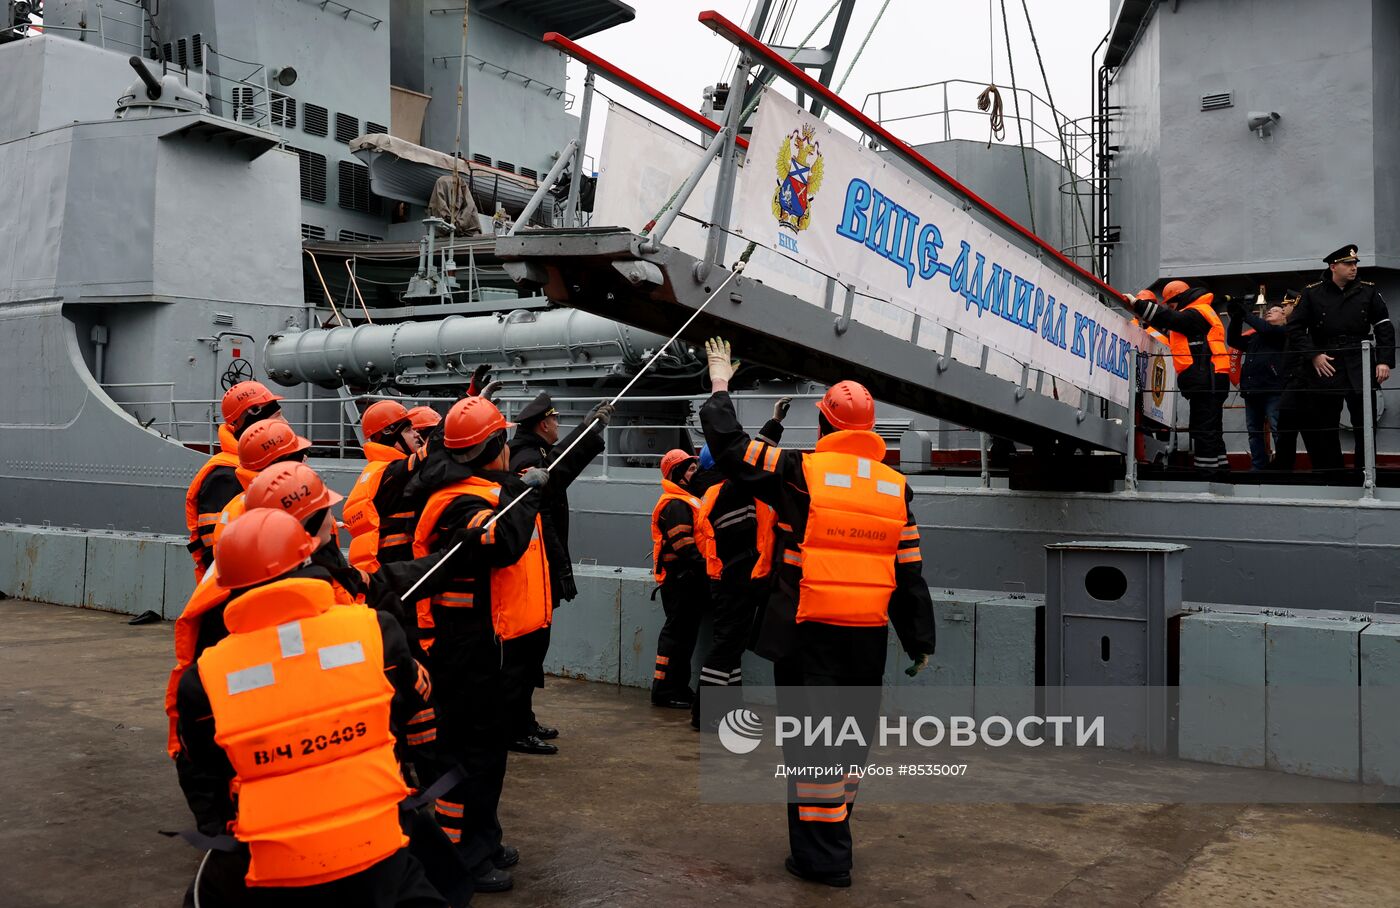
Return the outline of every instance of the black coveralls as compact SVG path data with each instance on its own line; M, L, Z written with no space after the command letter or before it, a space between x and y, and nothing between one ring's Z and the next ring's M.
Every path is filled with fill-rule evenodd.
M1342 402L1346 403L1354 430L1355 468L1360 469L1365 462L1365 426L1362 394L1371 388L1374 415L1374 367L1379 364L1395 367L1395 332L1385 302L1371 282L1355 281L1340 289L1330 277L1305 288L1287 323L1289 332L1285 368L1288 377L1280 412L1281 436L1275 463L1278 469L1292 470L1296 451L1296 432L1302 433L1314 470L1336 470L1344 467L1339 431ZM1329 378L1318 375L1311 360L1320 352L1332 356L1335 374ZM1370 374L1364 374L1361 342L1374 339Z
M419 861L409 853L412 844L364 871L327 883L295 888L247 887L244 882L249 856L245 846L231 852L211 852L199 883L199 903L207 908L218 906L363 906L367 908L435 908L449 904L428 880ZM212 836L223 835L237 813L228 789L235 773L225 751L215 742L216 730L210 702L197 669L183 674L178 689L180 753L176 762L180 784L200 832ZM402 763L433 759L431 735L436 728L428 698L432 687L426 672L414 659L401 629L392 617L381 612L377 614L383 640L384 670L394 689L390 721L397 740L396 753ZM416 818L405 815L406 830L411 828ZM184 904L193 905L193 885ZM469 898L470 890L459 895L461 905Z
M531 467L547 468L554 463L547 486L530 494L542 496L539 508L542 536L548 561L553 605L557 608L560 601L570 601L577 595L569 546L569 507L567 489L583 470L605 447L601 427L595 428L562 461L557 458L587 427L586 422L552 447L535 433L518 431L510 442L510 470L518 474ZM533 691L544 686L543 664L549 647L550 627L545 628L504 643L504 666L506 693L506 719L511 740L533 735L537 722L532 705Z
M694 540L695 510L685 501L673 499L665 504L655 520L662 537L661 551L658 558L665 574L660 590L665 619L659 635L651 695L653 704L664 705L670 702L692 701L695 695L690 686L692 662L702 618L710 603L710 589L705 560Z
M502 648L492 624L491 571L517 562L525 552L533 534L540 496L532 491L479 540L468 564L446 568L451 576L442 593L473 594L471 607L431 606L435 638L427 656L434 681L445 753L459 762L468 777L437 802L438 820L449 837L457 841L464 859L473 869L500 852L502 832L497 813L507 762L507 733L503 703ZM446 457L430 458L409 486L408 494L415 495L415 484L422 483L421 499L426 501L427 493L475 475L502 486L498 508L502 509L526 489L518 476L507 472L475 471ZM450 548L457 532L472 522L483 523L496 508L478 495L462 495L445 509L433 528L437 536L430 548L435 552Z
M209 471L196 493L196 510L200 516L207 519L210 514L216 519L228 504L245 490L237 477L236 469L231 466L219 466ZM200 547L196 553L206 571L213 562L213 523L198 526Z
M726 482L721 474L716 478L721 486L709 516L717 557L721 564L721 576L710 584L713 609L713 636L710 648L702 663L699 686L730 686L742 684L742 655L749 642L757 609L769 586L769 577L754 580L752 573L761 555L758 549L756 504L753 493L742 484ZM783 424L775 419L764 424L758 439L776 446L782 439ZM693 714L698 719L700 702L697 696ZM708 480L696 483L709 489Z
M1192 288L1176 297L1177 310L1154 302L1133 301L1134 307L1146 324L1160 331L1180 333L1187 338L1192 357L1190 365L1177 373L1177 384L1189 405L1189 428L1195 468L1208 473L1222 473L1230 470L1223 434L1223 409L1230 387L1228 372L1215 372L1207 337L1212 325L1201 313L1185 309L1191 302L1213 295L1200 288Z
M801 687L836 686L863 688L868 695L857 712L867 742L873 739L885 664L887 628L851 627L796 620L801 568L775 557L773 585L759 621L755 652L774 661L780 711L794 715L819 715L822 697L805 697ZM751 441L738 421L728 392L715 392L699 411L707 443L721 472L775 509L779 526L775 550L797 549L805 535L810 505L801 453L780 450L774 462L768 465L769 445L762 445L756 458L744 459ZM827 785L811 785L789 779L788 827L793 858L802 870L820 874L844 872L851 868L853 847L849 822L858 780L849 775L833 794ZM935 632L931 599L922 572L917 531L901 540L888 614L903 648L912 660L935 651ZM841 819L803 819L803 806L835 811ZM864 762L864 747L853 753L849 748L838 757L845 764ZM789 763L811 760L811 753L788 755ZM908 509L906 527L917 528L912 509Z

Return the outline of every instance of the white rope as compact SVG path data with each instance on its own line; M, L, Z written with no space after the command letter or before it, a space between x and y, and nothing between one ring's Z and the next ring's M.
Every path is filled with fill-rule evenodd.
M699 308L696 309L667 341L658 347L656 352L619 393L606 402L610 405L614 405L625 396L642 376L665 354L667 350L733 279L743 271L744 263L739 261ZM447 560L462 546L460 540L401 597L401 602L409 601L418 588ZM549 472L569 454L589 433L598 422L595 417L544 471ZM483 526L483 530L488 529L526 497L532 486L527 489L495 513Z

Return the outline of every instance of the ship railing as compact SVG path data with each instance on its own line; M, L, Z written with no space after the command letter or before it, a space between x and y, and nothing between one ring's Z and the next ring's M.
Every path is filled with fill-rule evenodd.
M70 26L40 22L22 23L0 30L0 34L12 33L19 34L32 29L40 33L51 32L78 32L80 41L87 41L87 34L96 32L99 47L107 50L113 45L134 51L138 56L144 56L151 45L148 38L149 17L144 4L130 0L100 0L96 5L95 25L80 24L76 26ZM123 40L109 33L108 22L136 30L137 38L135 42ZM108 15L103 8L104 3L135 10L137 22L117 15Z

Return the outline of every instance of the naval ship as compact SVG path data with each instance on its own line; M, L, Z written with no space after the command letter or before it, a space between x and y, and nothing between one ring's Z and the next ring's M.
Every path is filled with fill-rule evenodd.
M988 143L974 99L985 84L957 79L844 101L828 91L857 2L833 3L816 46L772 50L774 3L760 0L746 24L704 12L693 28L739 46L742 65L700 99L672 99L578 43L635 18L619 0L215 0L3 2L0 8L0 192L8 216L0 226L0 521L100 533L182 534L183 491L216 439L218 400L229 385L254 376L279 387L290 422L316 443L314 465L343 491L359 471L358 411L377 395L411 396L444 408L482 362L506 383L506 412L548 389L569 421L642 374L608 433L608 453L574 486L578 557L598 565L643 566L658 453L698 441L695 409L705 394L702 336L731 335L747 360L740 414L757 426L780 395L808 399L837 376L865 379L884 404L878 426L915 489L930 581L940 587L1043 592L1046 545L1085 537L1185 544L1184 595L1190 600L1300 609L1395 610L1397 498L1385 470L1397 450L1395 412L1380 394L1376 468L1363 481L1203 482L1172 467L1187 456L1185 432L1160 432L1137 453L1138 412L955 332L899 316L902 337L881 320L882 304L829 275L802 272L762 245L719 302L676 341L670 338L753 250L729 226L752 109L776 76L814 117L827 107L912 186L955 204L1000 244L1037 259L1113 319L1124 319L1119 294L1181 277L1226 293L1277 296L1320 278L1322 255L1344 242L1359 246L1363 278L1397 297L1399 183L1393 167L1400 125L1400 8L1386 0L1238 2L1109 0L1109 29L1085 68L1095 100L1093 115L1070 122L1028 87L1000 85L1008 138ZM678 154L644 174L584 144L608 86L609 130L625 121ZM480 217L480 235L447 232L430 209L433 187L446 175L466 180ZM905 141L906 118L882 113L896 94L943 134ZM815 417L795 405L788 443L811 444ZM1244 458L1242 419L1230 411L1230 453ZM581 92L566 80L570 59L586 68ZM709 176L688 163L711 152Z

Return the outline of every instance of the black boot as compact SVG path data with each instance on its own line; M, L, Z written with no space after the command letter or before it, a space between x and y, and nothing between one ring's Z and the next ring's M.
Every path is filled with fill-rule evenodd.
M849 871L842 871L827 873L819 873L802 869L792 856L785 858L785 867L789 873L801 879L837 888L849 888L851 884L851 876Z
M509 750L520 753L540 755L552 755L558 752L557 746L542 740L538 737L532 734L511 742L508 746Z

